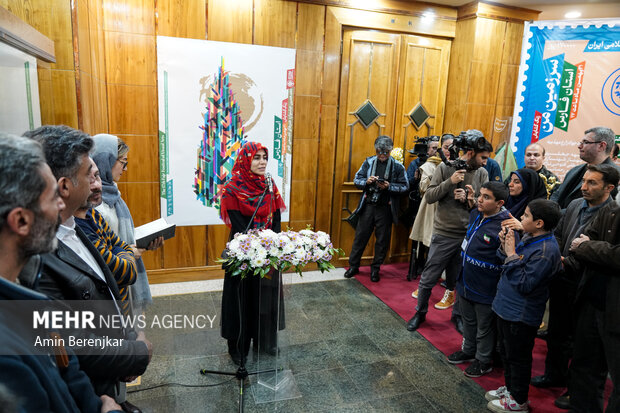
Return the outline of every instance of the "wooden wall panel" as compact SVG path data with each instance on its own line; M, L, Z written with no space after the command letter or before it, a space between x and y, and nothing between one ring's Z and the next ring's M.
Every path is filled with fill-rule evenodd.
M298 95L295 101L294 114L294 129L293 133L294 139L300 138L305 139L317 139L319 135L319 125L320 119L319 115L320 111L320 98L316 96L300 96Z
M53 106L54 114L52 124L63 124L74 128L78 127L77 103L76 94L75 73L71 70L51 70Z
M323 51L323 46L325 26L325 6L307 4L303 3L297 3L297 50L308 50Z
M237 0L232 2L218 1L210 0L208 3L207 40L212 40L251 44L253 40L252 22L253 6L253 0Z
M323 62L323 52L306 50L297 50L296 59L296 84L295 91L297 96L303 95L320 96L321 94L322 80L321 71L317 70L317 67L321 67Z
M338 108L334 105L323 105L321 108L321 115L320 136L318 152L317 193L315 221L316 230L329 231L330 225L332 205L332 199L334 184L333 175L335 160L336 139Z
M113 31L127 33L148 34L155 35L155 23L154 0L103 0L103 8L104 12L103 17L104 24L103 27L105 31Z
M160 217L159 198L159 183L143 183L127 182L125 177L122 177L118 185L119 190L123 198L126 202L131 212L135 227L148 223Z
M494 61L487 62L475 60L471 62L471 67L469 81L470 88L467 98L467 103L486 104L494 104L496 100L496 95L499 82L501 63L493 63Z
M33 17L37 18L41 17L35 21L44 21L44 16L48 8L52 9L51 17L45 24L47 33L31 23L30 24L54 41L56 57L56 63L51 64L51 69L74 70L73 41L71 14L71 2L66 0L51 0L48 2L34 2Z
M166 241L163 251L164 261L164 268L171 268L194 267L205 266L207 261L206 255L208 251L206 247L207 243L206 226L184 226L176 228L175 237Z
M156 86L141 86L108 84L107 89L109 103L109 127L110 133L115 134L155 135L158 133L157 110L157 91Z
M220 267L221 265L216 260L221 257L221 254L228 240L230 233L230 229L224 225L214 225L206 227L208 241L206 245L207 251L207 265Z
M316 161L318 158L318 139L303 139L296 136L293 147L292 170L292 179L295 181L311 181L315 182L317 177L317 170ZM292 190L293 195L297 193Z
M291 197L290 206L290 221L302 221L312 225L314 221L314 207L316 200L316 181L293 181L293 185L295 189L293 192L296 196Z
M199 39L206 39L206 0L157 0L157 35L176 37Z
M123 176L124 182L142 182L159 183L159 164L158 139L157 135L148 136L142 135L116 135L120 138L129 146L130 150L128 154L128 167Z
M143 85L148 85L155 86L157 73L156 60L156 44L154 36L148 35L114 32L105 32L105 47L107 55L106 66L107 80L108 84Z
M328 105L338 105L340 84L340 71L341 49L342 26L335 15L332 8L327 7L325 21L325 52L323 70L323 78L322 103Z
M297 3L283 0L254 0L254 38L253 43L259 45L290 48L295 48L295 43L296 22L297 14Z

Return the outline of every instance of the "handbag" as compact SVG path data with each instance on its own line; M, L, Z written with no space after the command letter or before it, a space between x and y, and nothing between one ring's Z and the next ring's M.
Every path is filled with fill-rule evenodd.
M357 212L357 210L352 213L351 214L349 217L345 218L345 221L349 223L355 230L358 224L359 220L358 210Z

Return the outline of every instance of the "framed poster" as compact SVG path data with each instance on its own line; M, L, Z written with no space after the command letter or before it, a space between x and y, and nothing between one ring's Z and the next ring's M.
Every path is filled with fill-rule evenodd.
M269 149L268 171L275 181L287 206L290 202L293 107L295 79L295 49L157 36L160 165L160 189L162 217L168 222L181 226L222 224L219 215L220 194L232 170L238 152L244 141L257 141ZM282 214L282 221L288 221L288 211Z

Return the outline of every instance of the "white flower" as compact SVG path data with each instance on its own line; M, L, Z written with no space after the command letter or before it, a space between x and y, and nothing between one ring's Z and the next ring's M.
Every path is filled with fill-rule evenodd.
M238 239L236 238L229 242L227 248L228 246L229 251L235 255L237 255L241 252L242 252L240 248L240 243Z
M259 236L262 238L275 238L277 237L277 233L276 233L270 229L264 229L259 232Z
M257 268L264 267L267 262L266 258L262 256L258 255L258 256L253 257L250 262L252 267Z

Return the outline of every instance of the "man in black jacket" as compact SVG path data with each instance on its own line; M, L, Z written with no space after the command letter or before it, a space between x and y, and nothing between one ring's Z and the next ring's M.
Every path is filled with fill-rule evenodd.
M613 202L610 194L617 184L620 177L617 169L610 165L602 164L600 165L589 165L583 179L581 190L583 198L577 198L570 203L554 232L563 256L566 257L566 266L550 283L549 316L547 342L548 351L545 362L545 374L540 376L532 377L531 384L537 387L565 387L567 383L569 361L572 354L572 341L574 329L574 318L573 309L576 292L582 273L571 271L570 260L574 259L569 250L573 239L580 235L599 210L609 203ZM564 396L556 401L556 405L562 405L566 398Z
M53 298L64 300L87 300L103 311L104 315L120 316L120 297L118 287L109 269L98 252L75 222L73 215L78 208L85 204L90 192L91 180L95 178L91 172L92 165L88 156L94 142L90 136L80 131L64 126L44 126L25 134L42 144L46 159L58 183L58 191L66 207L61 213L61 224L57 232L58 248L54 251L44 255L40 280L19 276L22 283ZM117 396L118 383L142 374L150 361L152 346L141 331L138 335L133 329L123 328L105 329L105 335L122 340L120 346L105 346L100 349L80 349L79 356L81 367L89 376L97 393ZM102 331L86 331L84 336L91 338L103 336ZM133 406L122 403L124 411L140 411Z
M63 413L120 411L120 407L108 396L97 397L88 378L80 368L77 358L68 350L66 359L55 357L51 347L35 353L31 333L38 334L43 330L28 331L24 326L15 326L16 320L25 314L11 314L11 309L19 313L20 303L46 302L49 298L16 284L18 274L28 272L37 275L40 259L37 254L51 251L56 245L55 232L59 223L59 213L65 206L57 191L57 183L45 161L40 145L26 138L0 134L0 301L4 304L0 316L0 384L5 386L17 404L17 412L54 412ZM55 344L55 351L67 350L61 344ZM8 407L3 404L0 409Z
M577 316L573 357L569 370L569 387L571 411L578 413L594 413L603 411L603 391L608 372L614 386L605 412L610 413L620 411L620 337L620 206L615 200L602 208L580 236L573 241L570 248L579 264L585 269L578 286L575 304Z
M581 183L587 167L587 165L608 164L615 166L619 171L620 169L612 160L610 157L611 152L615 144L615 132L609 128L603 127L594 127L585 131L585 135L578 145L580 158L586 163L575 167L568 171L564 178L563 182L557 190L551 195L550 199L557 202L564 211L569 203L575 199L581 197ZM613 198L618 193L616 188L612 194Z

